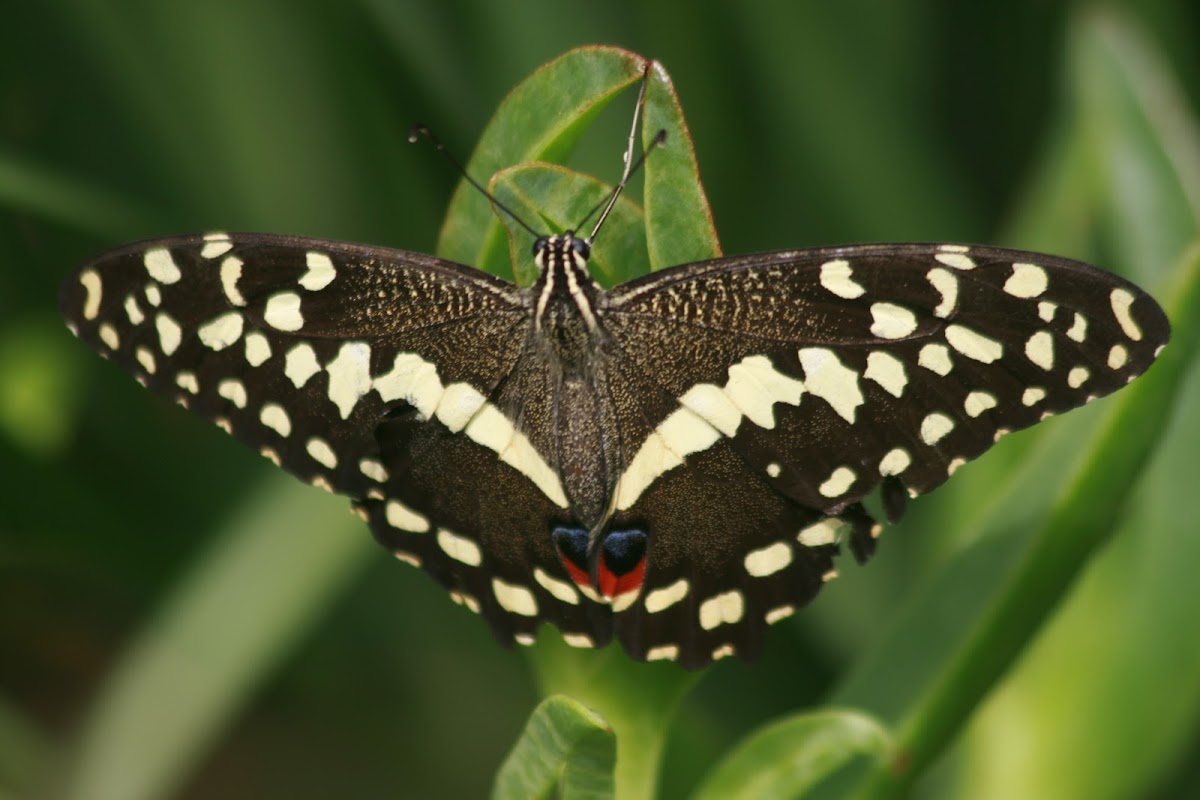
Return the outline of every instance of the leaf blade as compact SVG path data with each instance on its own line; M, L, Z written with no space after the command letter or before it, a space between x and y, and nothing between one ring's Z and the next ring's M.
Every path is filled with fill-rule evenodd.
M790 716L761 727L741 742L710 771L692 800L752 800L765 797L799 797L855 758L864 755L883 758L892 746L889 734L877 719L861 712L848 709L824 709Z
M554 695L541 702L532 713L522 733L498 771L492 794L493 800L522 800L554 797L556 789L561 789L562 800L603 800L614 796L613 772L616 761L616 737L602 717L575 700L562 695Z

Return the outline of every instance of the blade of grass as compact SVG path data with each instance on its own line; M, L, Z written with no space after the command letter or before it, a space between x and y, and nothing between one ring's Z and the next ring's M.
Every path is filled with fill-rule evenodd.
M1139 474L1170 419L1179 388L1200 344L1200 248L1190 252L1178 271L1179 279L1167 296L1168 315L1176 322L1172 343L1150 372L1111 401L1110 411L1048 518L1039 526L1032 543L1008 580L936 675L932 678L895 723L897 753L889 762L876 764L856 790L857 797L899 797L944 747L989 690L1019 654L1075 580L1091 553L1108 539L1135 484L1128 476Z
M48 168L31 164L28 160L0 153L0 203L22 214L36 215L63 225L105 237L119 238L122 232L144 228L153 217L149 209L138 207L128 200L55 173Z
M0 796L11 791L13 797L37 797L38 787L44 784L48 775L58 762L58 754L51 740L6 697L0 697Z
M1098 220L1097 232L1122 265L1148 264L1162 274L1197 235L1200 216L1200 129L1182 89L1155 56L1154 48L1128 15L1100 7L1083 14L1072 30L1068 51L1070 90L1078 108L1079 133L1088 157Z
M329 607L333 598L354 581L377 550L358 522L347 514L345 501L310 491L302 492L282 475L252 497L250 504L229 525L206 556L199 558L122 657L102 687L78 740L65 797L92 800L148 800L173 794L266 675Z
M901 749L915 744L921 752L904 755L913 759L903 779L886 779L877 771L864 795L898 793L932 759L973 708L982 694L1013 660L1065 592L1083 564L1070 565L1068 557L1085 558L1109 535L1113 521L1102 514L1089 522L1062 517L1072 498L1093 501L1079 493L1087 469L1111 470L1110 479L1126 482L1144 451L1122 464L1089 462L1070 487L1061 491L1059 505L1026 545L1023 536L991 536L992 543L980 541L982 555L996 560L977 593L966 592L981 611L961 615L946 627L941 619L970 605L925 587L890 639L860 666L837 694L838 702L869 708L895 721ZM1065 129L1075 140L1058 141L1056 150L1065 156L1065 173L1081 196L1073 202L1056 194L1050 204L1067 223L1078 214L1096 226L1094 206L1110 193L1126 191L1128 179L1137 179L1130 169L1147 149L1159 154L1150 137L1142 135L1139 148L1107 152L1079 140L1084 136L1077 110ZM1181 379L1183 365L1170 366L1173 359L1187 358L1194 341L1185 275L1193 265L1185 264L1179 271L1169 310L1176 323L1175 337L1161 363L1120 397L1106 402L1109 422L1138 403L1146 409L1127 431L1125 446L1148 448L1165 423L1163 409L1154 406L1174 402L1159 395L1140 401L1158 391L1174 393ZM1028 481L1011 481L1008 490L987 507L1006 506L1011 510L998 515L1013 522L1011 508L1028 508L1030 498L1045 494L1036 488L1024 494L1018 490ZM1165 215L1155 220L1114 218L1108 221L1106 236L1120 238L1124 229L1149 224L1169 226L1178 215ZM1105 437L1121 435L1111 427L1101 426L1102 438L1092 438L1092 454L1105 456L1120 445ZM1127 273L1142 276L1161 273L1162 267L1147 257L1125 264ZM969 551L943 568L948 573L986 566ZM1114 493L1105 489L1099 505L1113 514L1130 487L1121 485ZM888 698L880 696L877 685L888 682L898 670L910 675ZM1096 161L1123 160L1123 180L1098 181L1096 175L1114 177L1116 173L1096 165ZM1073 529L1050 534L1056 524L1097 522L1092 531ZM1143 183L1166 173L1150 165L1140 174ZM1079 412L1056 426L1056 431L1088 416L1090 410ZM1104 141L1129 143L1138 137L1109 135ZM968 669L976 670L973 679L953 683ZM1161 187L1165 196L1174 194L1172 179ZM988 527L988 515L980 513L976 527ZM1170 386L1154 389L1173 373ZM1123 103L1114 87L1111 102ZM1002 613L1018 614L1018 618L1002 620ZM927 635L930 629L941 632L933 640ZM1116 247L1117 252L1129 254L1129 247ZM1117 114L1109 119L1115 123L1124 118ZM991 650L984 642L994 635ZM1089 40L1076 38L1077 48ZM1023 476L1037 471L1024 467ZM1072 86L1075 95L1085 90Z
M1172 766L1184 767L1194 760L1196 727L1200 719L1200 638L1184 633L1193 629L1195 609L1200 607L1200 584L1193 579L1194 566L1200 559L1200 537L1194 536L1200 503L1195 487L1196 446L1200 439L1200 416L1185 410L1200 408L1200 371L1191 369L1175 416L1115 538L1094 557L1082 578L1011 671L972 718L965 738L964 765L952 794L982 800L1041 796L1067 800L1109 797L1183 796L1186 792L1163 788L1162 780Z
M1156 782L1190 739L1195 720L1200 663L1191 638L1177 636L1195 603L1193 586L1185 575L1192 532L1195 516L1189 485L1194 452L1195 415L1180 413L1144 481L1134 519L1099 557L1021 662L972 722L968 765L961 790L966 797L1024 796L1034 786L1039 793L1057 797L1138 796L1161 790ZM1164 67L1155 44L1126 13L1091 8L1074 29L1068 63L1077 106L1075 147L1062 148L1090 183L1086 196L1096 205L1097 237L1126 273L1143 281L1158 281L1171 254L1197 234L1200 217L1200 129L1178 81ZM1024 744L1012 757L996 758L999 741L1020 734ZM1094 666L1069 681L1062 681L1062 672L1083 660ZM1024 217L1035 221L1038 210L1033 207Z

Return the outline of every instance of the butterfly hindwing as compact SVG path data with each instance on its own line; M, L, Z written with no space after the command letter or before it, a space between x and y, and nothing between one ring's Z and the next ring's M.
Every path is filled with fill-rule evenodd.
M364 504L377 539L397 556L428 571L460 603L483 615L502 644L531 643L541 622L548 621L560 628L569 643L599 647L611 638L610 612L582 596L565 572L550 539L547 520L565 520L565 513L517 469L497 458L495 453L468 438L403 414L380 427L384 465L395 478L388 481L385 499L368 499Z

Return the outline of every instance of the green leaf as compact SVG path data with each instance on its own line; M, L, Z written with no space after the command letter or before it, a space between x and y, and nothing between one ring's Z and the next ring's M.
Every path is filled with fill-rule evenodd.
M517 166L498 172L490 188L499 201L527 221L538 221L548 231L573 230L585 215L608 197L611 187L595 178L577 173L561 166L534 162ZM647 260L646 232L642 208L623 195L614 207L592 249L588 267L591 274L603 285L609 286L644 273ZM509 232L510 257L519 283L530 285L537 278L537 269L530 255L531 236L505 215L501 218Z
M1121 265L1140 265L1159 278L1200 232L1200 135L1184 91L1158 61L1152 45L1125 14L1102 8L1081 14L1072 29L1067 53L1071 94L1076 106L1078 132L1082 142L1096 204L1097 232Z
M683 698L698 683L701 673L687 672L672 663L641 663L632 661L615 642L602 650L576 649L564 643L561 636L546 626L534 646L529 650L542 696L568 695L600 713L616 733L618 750L616 773L617 795L624 800L655 797L661 757L675 712Z
M569 697L552 696L540 703L532 714L524 730L498 772L492 795L495 800L537 800L543 798L559 797L563 800L602 800L613 797L613 772L616 759L616 738L603 718Z
M70 773L69 789L61 796L90 800L148 800L172 794L261 681L340 592L361 573L369 558L379 555L369 537L362 536L361 525L346 512L344 501L297 487L293 480L279 475L271 489L258 493L185 578L174 584L172 593L110 672L83 727Z
M654 270L719 256L721 251L709 204L701 182L692 139L679 100L669 76L660 63L653 62L646 93L645 115L642 128L643 145L647 148L660 129L666 131L666 141L648 156L645 163L645 183L643 192L650 266Z
M854 710L825 709L791 716L760 728L742 742L713 768L694 796L694 800L756 800L760 798L800 798L810 789L857 757L865 755L882 760L891 746L890 737L879 721L870 716Z
M492 117L466 167L468 174L486 185L498 170L524 162L542 160L560 161L568 156L592 120L621 90L639 81L645 64L639 56L619 48L594 46L574 49L539 68L508 95ZM463 180L456 189L439 237L438 253L447 258L503 275L509 274L502 228L488 202L475 188Z
M542 163L540 167L558 175L538 175L530 161L564 157L615 92L632 85L624 78L629 68L645 69L647 62L624 51L590 47L574 50L538 70L511 93L492 119L467 169L472 176L491 175L490 187L503 193L497 198L526 221L541 220L548 234L574 229L611 189L608 185L578 175L568 181L568 171ZM637 206L622 203L625 210L607 221L593 248L593 270L599 280L610 285L653 270L720 255L720 248L706 195L701 184L691 136L669 76L656 61L652 65L646 91L641 139L647 149L660 130L666 131L666 142L650 152L644 164L645 234L631 233L629 226L643 223L628 216ZM491 210L479 192L464 184L455 193L438 248L444 256L501 270L489 260L496 246L496 219L509 230L509 255L517 281L526 286L537 277L528 254L532 243L527 232L512 223L503 212ZM555 86L554 98L565 95L576 110L575 116L553 131L519 130L520 103L534 103L554 80L578 82L577 87ZM610 80L600 80L584 71L592 80L580 82L580 61ZM474 257L459 243L480 239Z

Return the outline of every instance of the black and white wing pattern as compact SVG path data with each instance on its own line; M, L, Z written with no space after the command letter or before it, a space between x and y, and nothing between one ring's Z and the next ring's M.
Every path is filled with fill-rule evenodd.
M657 395L654 429L633 455L617 490L615 527L653 524L640 600L617 618L616 633L634 654L696 661L729 653L753 656L761 646L761 628L804 604L830 574L829 551L845 532L860 559L871 552L870 535L879 532L858 502L882 483L884 505L898 515L907 496L927 493L1006 434L1111 393L1146 370L1169 338L1169 322L1152 298L1122 278L1079 262L1016 250L931 244L881 244L755 254L679 266L618 286L609 294L605 320L621 346L622 368L645 398Z
M524 323L523 301L512 286L489 275L424 255L288 236L211 234L146 241L115 250L82 267L61 289L59 307L74 333L106 357L132 373L141 384L208 418L296 476L328 490L362 498L378 494L386 482L375 431L390 405L402 399L431 414L438 397L409 394L408 370L434 375L446 385L465 381L487 393L505 376L517 355L512 333Z
M878 527L858 501L880 484L888 513L899 515L906 494L926 493L1004 434L1113 391L1146 369L1170 334L1167 319L1149 296L1117 276L1068 260L993 248L934 245L875 245L750 255L679 266L604 292L586 277L587 244L568 235L539 242L542 279L527 290L467 267L412 252L286 236L211 234L155 240L120 248L85 265L64 283L59 306L75 334L152 389L203 415L303 480L348 496L388 550L431 573L461 603L483 615L502 644L531 642L542 622L553 622L571 645L600 646L616 635L638 660L671 659L691 668L732 653L750 659L760 651L766 626L808 602L830 576L841 543L865 560Z
M574 644L603 645L611 636L611 609L585 600L573 586L548 533L554 525L572 521L557 473L523 432L535 427L547 439L546 403L551 394L543 358L529 358L530 302L528 292L481 271L418 253L290 236L215 233L144 241L115 250L81 267L62 287L58 305L72 332L149 388L200 414L300 479L350 497L381 543L401 559L426 569L457 601L484 615L502 644L530 643L543 620L557 624Z

